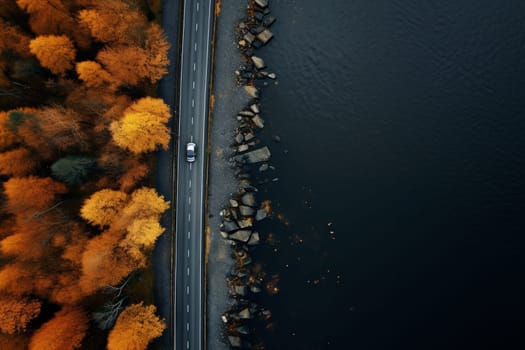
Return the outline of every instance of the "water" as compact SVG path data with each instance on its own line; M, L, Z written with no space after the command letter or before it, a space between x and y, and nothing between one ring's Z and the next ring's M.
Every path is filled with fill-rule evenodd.
M281 222L266 225L265 230L274 233L277 243L260 248L257 258L265 263L267 272L280 275L280 293L262 299L272 309L275 328L264 333L267 349L525 349L522 333L525 325L524 301L525 135L525 1L327 0L272 0L272 10L279 20L272 26L277 38L260 52L271 69L279 74L279 84L263 90L263 115L268 122L265 136L280 135L283 143L271 145L279 182L271 184L267 196L273 200L274 211L282 215Z

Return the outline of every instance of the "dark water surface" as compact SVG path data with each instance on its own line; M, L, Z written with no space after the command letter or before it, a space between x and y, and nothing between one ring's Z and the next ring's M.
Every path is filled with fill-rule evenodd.
M261 53L271 70L279 74L279 84L263 90L263 115L267 121L266 136L279 135L283 143L271 145L279 181L268 187L275 211L282 214L282 223L267 224L266 230L274 233L277 243L260 248L257 258L265 263L267 271L280 274L280 293L263 299L273 312L275 329L264 336L269 349L525 349L525 283L525 19L525 1L462 0L446 1L394 0L272 0L272 12L279 18L273 27L276 37Z

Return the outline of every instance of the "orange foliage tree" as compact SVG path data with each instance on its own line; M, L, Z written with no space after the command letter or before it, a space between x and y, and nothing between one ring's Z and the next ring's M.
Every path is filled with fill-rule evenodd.
M39 315L41 307L41 302L35 299L23 298L19 298L12 296L2 296L0 299L0 330L5 333L12 334L25 331L28 324L34 318Z
M70 350L79 348L87 330L89 320L84 311L78 308L72 308L66 307L55 314L51 320L45 323L35 332L30 341L29 346L29 350Z
M0 349L5 350L16 350L27 349L28 344L28 340L27 336L23 335L24 334L18 335L11 335L0 333Z
M5 193L7 197L6 207L9 212L15 214L32 215L36 215L40 212L50 208L54 204L56 204L56 195L65 193L67 190L64 184L57 182L50 178L41 178L33 176L18 178L13 177L4 183Z
M166 327L165 322L155 315L156 307L152 305L147 306L143 306L143 303L129 305L119 316L115 325L109 334L107 346L107 350L120 350L124 349L133 350L145 350L150 342L161 335Z
M154 151L159 146L164 149L168 148L170 137L170 131L165 124L170 119L169 108L162 100L148 97L138 101L126 110L122 119L111 123L110 128L115 143L120 147L128 150L135 154L137 154Z
M77 73L79 77L84 83L86 86L96 88L106 86L113 90L115 87L115 81L112 77L99 63L92 61L85 61L77 63L76 68Z
M94 193L85 201L81 209L80 216L93 225L97 225L101 227L108 226L119 213L126 203L128 199L128 195L124 192L105 189Z
M0 154L0 174L6 175L19 176L17 177L28 175L34 171L38 164L37 161L29 151L26 148L20 147Z
M0 18L0 55L10 52L15 54L21 57L29 57L30 53L28 48L30 39L27 35L22 32L19 28L8 23Z
M52 73L61 75L72 68L76 53L73 43L66 35L56 36L58 35L48 35L44 36L40 36L30 41L29 47L32 54L36 56L42 66L49 69Z

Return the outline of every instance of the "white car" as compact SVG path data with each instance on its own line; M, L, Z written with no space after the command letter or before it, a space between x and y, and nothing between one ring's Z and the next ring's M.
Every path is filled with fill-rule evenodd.
M191 163L195 161L196 157L196 144L192 142L190 142L186 144L186 160Z

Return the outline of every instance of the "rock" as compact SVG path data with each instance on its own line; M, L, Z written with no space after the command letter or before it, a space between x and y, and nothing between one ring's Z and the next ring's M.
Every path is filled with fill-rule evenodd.
M269 167L268 163L266 163L262 164L259 168L259 172L263 172L268 170Z
M264 128L264 121L259 115L256 115L252 118L252 122L259 128Z
M254 53L253 49L249 48L251 49L247 49L245 52L245 55L249 57L253 55Z
M266 67L265 63L263 59L257 56L252 56L251 59L257 69L262 69Z
M264 147L233 157L234 161L241 162L245 160L247 164L252 164L262 162L267 162L271 157L271 153L268 147L264 145Z
M259 93L258 89L254 86L250 85L243 86L245 91L250 97L254 98L258 98L259 94Z
M261 292L261 288L257 286L253 285L250 287L250 291L253 293L257 293Z
M255 135L254 134L250 132L251 133L248 133L244 134L244 137L245 141L249 141L255 137Z
M242 203L246 205L247 206L252 206L252 208L255 204L256 203L254 194L252 192L248 192L244 194L241 199Z
M270 40L272 39L273 35L273 34L269 29L265 29L264 31L260 33L256 36L258 40L265 44Z
M266 16L267 15L271 12L270 7L269 9L268 7L264 9L263 12Z
M257 49L263 46L263 43L259 40L255 40L252 44L253 47Z
M271 16L265 16L265 18L263 20L263 25L267 27L269 27L276 21L276 17L269 15Z
M266 218L267 216L266 210L264 209L258 209L255 216L255 220L260 221Z
M251 117L255 115L256 114L249 110L242 110L244 111L240 111L238 114L242 116L246 116Z
M253 261L251 257L247 257L249 258L245 259L242 265L242 266L246 266L252 263L252 261Z
M246 28L246 24L244 22L240 22L238 26L239 29L244 29Z
M229 233L239 229L238 225L235 222L231 221L226 221L223 223L223 227L224 231L228 232Z
M239 210L241 215L244 216L252 216L255 212L256 211L252 208L248 206L241 205L240 207L239 205Z
M248 228L252 227L253 223L253 218L249 217L250 218L241 219L237 220L237 224L238 224L240 228Z
M255 0L255 4L263 9L267 7L268 5L268 0Z
M235 118L239 121L240 121L244 118L243 117L239 115Z
M268 76L268 78L272 79L276 79L276 74L274 73L270 73L266 76Z
M250 105L250 108L253 113L258 114L260 111L258 104L254 103L255 104Z
M249 328L246 326L241 326L236 328L236 331L241 334L246 335L250 334Z
M252 33L248 32L249 33L246 33L243 37L244 40L249 43L252 44L255 39L255 37Z
M253 232L250 238L247 243L247 244L251 246L259 244L260 240L260 236L258 232Z
M239 47L240 46L243 47L247 45L247 44L246 40L242 39L238 42Z
M220 232L221 237L225 239L229 238L229 236L227 232L221 231Z
M256 27L255 26L254 30L256 34L258 34L265 30L265 27L262 25L260 25ZM262 18L261 19L262 21Z
M275 135L272 139L276 142L281 142L281 138L279 136Z
M263 20L264 16L264 14L260 12L255 12L254 17L258 22L259 20L259 22Z
M239 202L238 204L237 200L233 199L230 199L229 202L231 207L235 207L234 208L239 206Z
M240 337L236 336L228 336L228 340L231 346L234 347L240 348L242 346L242 342Z
M245 308L238 313L238 317L241 319L250 319L252 316L249 308Z
M243 242L245 243L249 241L251 233L251 231L249 230L239 230L229 236L230 239L232 239Z
M278 182L279 180L280 179L276 177L272 179L272 182Z
M237 150L239 153L247 151L249 148L250 147L246 144L240 144L242 145L238 146Z
M222 315L221 318L221 319L224 323L228 323L228 319L226 315Z
M241 144L243 142L244 138L243 134L242 133L238 133L235 137L235 141L237 144Z
M234 295L245 296L247 295L247 287L244 285L237 285L233 287L233 293Z

